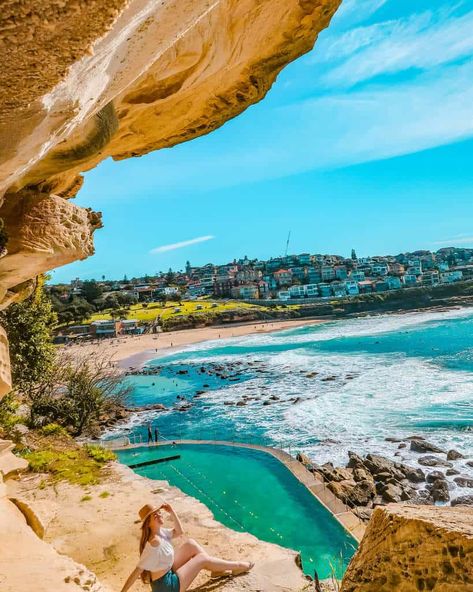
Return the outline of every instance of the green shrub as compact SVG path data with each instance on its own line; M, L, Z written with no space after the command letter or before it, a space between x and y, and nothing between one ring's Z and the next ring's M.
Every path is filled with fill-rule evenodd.
M84 447L89 457L100 463L105 463L116 459L116 455L111 451L100 446L96 445L85 445Z
M102 470L105 463L116 458L113 453L98 446L85 446L63 450L57 450L50 448L26 453L24 457L29 463L29 467L31 471L39 473L49 473L51 481L58 481L65 480L71 483L84 486L93 485L99 483L102 475Z
M49 423L41 428L41 430L42 434L47 436L52 435L67 435L67 432L63 427L56 423Z

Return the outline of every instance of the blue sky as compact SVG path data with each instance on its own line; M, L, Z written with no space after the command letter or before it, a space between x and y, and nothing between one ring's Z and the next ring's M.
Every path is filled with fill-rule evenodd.
M292 230L290 252L326 252L348 255L353 246L359 255L396 253L421 248L437 249L450 244L473 248L473 165L473 0L452 2L433 0L345 0L328 29L321 34L314 50L285 68L265 99L208 136L142 157L119 162L107 161L88 174L76 203L102 211L105 227L95 233L96 254L89 259L60 268L53 273L52 282L67 281L72 278L129 277L182 268L188 258L192 264L223 263L242 256L266 258L283 254L288 231Z

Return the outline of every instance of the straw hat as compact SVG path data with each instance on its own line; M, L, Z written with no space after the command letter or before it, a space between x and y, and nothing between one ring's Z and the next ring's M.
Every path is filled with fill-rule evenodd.
M148 517L154 512L159 510L161 506L155 506L151 504L146 504L139 510L139 514L140 520L143 524Z

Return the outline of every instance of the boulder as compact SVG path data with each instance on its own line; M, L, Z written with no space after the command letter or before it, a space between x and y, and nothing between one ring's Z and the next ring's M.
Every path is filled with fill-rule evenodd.
M353 480L353 475L352 471L348 468L334 467L332 463L326 463L321 465L319 469L324 476L325 480L329 482L338 482L348 480Z
M459 475L460 473L461 472L456 469L452 468L448 468L446 471L446 475L448 476Z
M347 501L348 505L353 506L366 506L376 495L376 491L375 486L373 480L365 480L357 483L348 496Z
M400 502L403 491L398 485L388 484L384 489L382 493L383 500L389 503L396 503Z
M348 452L349 460L347 464L347 468L362 468L364 471L366 468L363 459L358 455L355 453L351 451Z
M427 456L420 457L418 460L419 464L426 466L432 467L435 466L448 467L452 467L452 463L443 460L431 455L425 455Z
M465 457L459 452L453 449L452 449L447 452L447 459L448 461L461 459Z
M443 479L436 479L430 486L430 490L432 497L434 501L446 502L450 500L448 485L447 481Z
M472 534L473 508L460 508L401 505L390 505L374 511L358 550L349 565L339 588L340 592L468 592L472 587L473 561L473 539Z
M370 473L363 468L354 468L353 471L353 477L356 482L359 482L367 480L373 482L373 478Z
M454 477L453 481L460 487L467 488L473 488L473 478L465 476L456 476L458 477Z
M466 505L473 506L473 495L466 495L464 496L460 496L456 498L451 501L451 506L464 505Z
M434 483L435 481L440 479L443 480L445 479L445 476L443 472L439 471L433 471L429 473L428 473L426 477L426 481L429 483Z
M373 508L360 507L356 507L353 509L353 513L365 522L369 521L373 512Z
M345 503L348 503L348 500L356 484L353 480L345 480L341 481L335 481L328 483L327 487L333 494Z
M419 468L415 468L405 465L396 465L404 474L406 478L411 482L416 483L420 483L425 481L425 474L423 470Z
M442 453L446 452L435 445L424 440L416 439L411 439L410 450L415 452L422 453L430 452L435 453Z

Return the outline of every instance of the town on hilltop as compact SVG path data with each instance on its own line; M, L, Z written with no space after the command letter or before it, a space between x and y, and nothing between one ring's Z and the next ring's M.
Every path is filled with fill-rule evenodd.
M433 286L452 283L473 278L473 249L447 247L434 252L423 250L396 255L377 256L358 258L354 249L349 258L335 255L305 253L273 258L265 261L246 257L223 265L208 264L198 267L191 266L188 260L184 271L161 272L155 276L109 281L102 277L100 284L102 292L118 293L128 301L147 302L163 298L173 299L177 296L190 300L205 296L253 301L276 300L287 302L314 299L345 297L425 286ZM61 285L60 295L62 300L82 294L84 282L77 278L68 285Z

